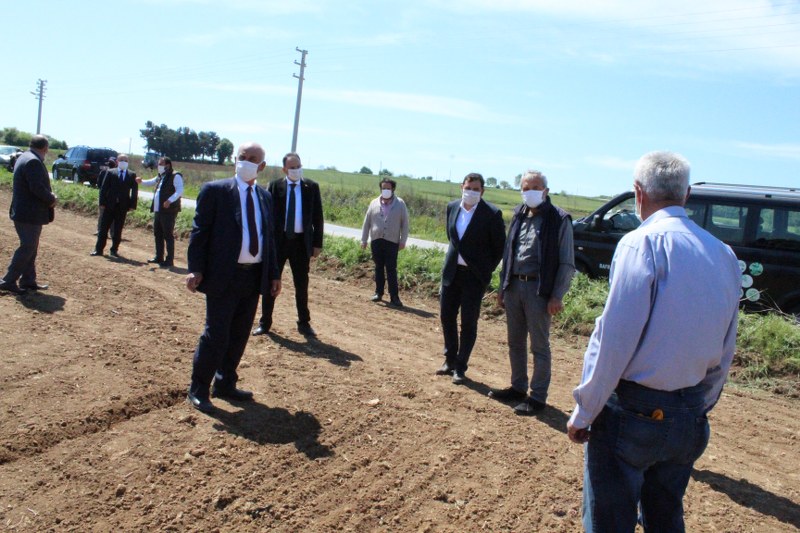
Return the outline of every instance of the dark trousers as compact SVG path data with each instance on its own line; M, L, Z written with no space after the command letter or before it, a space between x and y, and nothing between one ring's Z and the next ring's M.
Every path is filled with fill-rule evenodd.
M477 328L480 311L481 303L486 287L480 279L467 269L459 267L451 283L441 288L440 303L440 315L445 346L444 353L447 364L459 372L466 372L469 359L477 337ZM459 337L457 318L460 310L461 316L461 332Z
M35 265L42 228L42 224L31 224L14 221L14 225L20 241L20 244L13 256L7 272L3 280L4 282L14 284L19 280L22 285L34 285L37 280Z
M684 525L682 501L696 460L701 456L709 440L710 430L704 411L705 388L702 384L670 392L651 389L629 381L621 381L591 426L591 437L585 448L583 523L585 530L589 533L634 531L640 510L644 530L648 532L684 532ZM660 417L652 417L658 409Z
M376 239L371 242L371 247L372 257L375 264L375 272L376 294L383 295L385 283L388 279L388 288L389 294L392 299L397 299L399 295L397 272L397 262L399 247L399 243L394 243L385 239Z
M292 273L295 290L295 298L298 317L298 323L310 323L310 312L308 306L308 295L310 260L302 235L298 235L296 238L284 241L284 245L278 248L278 265L281 274L288 259ZM271 328L275 299L269 294L265 294L262 299L262 315L260 319L260 325L267 329Z
M204 330L199 340L194 356L190 392L198 398L208 399L212 378L216 377L217 386L224 388L235 387L238 377L236 371L248 341L251 327L257 311L261 277L261 267L247 270L237 269L225 292L218 296L206 295L206 321Z
M122 239L122 232L127 214L127 209L124 209L118 204L114 206L106 206L101 213L95 250L101 254L106 246L109 230L111 230L112 240L111 250L117 251Z
M154 213L155 258L171 264L174 262L174 230L177 213L163 213L159 211ZM166 257L164 254L165 244L166 246Z

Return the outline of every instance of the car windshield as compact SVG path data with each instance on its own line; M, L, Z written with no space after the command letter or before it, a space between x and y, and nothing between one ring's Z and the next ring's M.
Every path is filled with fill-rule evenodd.
M8 155L12 154L16 152L16 148L15 147L7 146L3 146L1 147L0 148L0 155Z

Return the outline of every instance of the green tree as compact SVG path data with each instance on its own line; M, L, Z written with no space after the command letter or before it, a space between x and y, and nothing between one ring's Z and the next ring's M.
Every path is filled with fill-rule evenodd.
M512 188L508 181L501 181L499 184L500 188L507 190Z
M217 160L219 164L222 164L231 157L234 151L234 147L232 142L228 138L224 138L219 141L217 148Z
M379 171L379 176L383 176L392 177L393 175L393 173L387 169L383 169Z
M363 167L358 171L358 173L363 174L372 175L373 173L373 171L369 168L365 166L361 166Z
M497 179L494 177L490 177L486 179L486 185L490 187L497 187Z

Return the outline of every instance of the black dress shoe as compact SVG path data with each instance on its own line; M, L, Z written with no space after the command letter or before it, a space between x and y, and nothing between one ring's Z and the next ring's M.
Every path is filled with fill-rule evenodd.
M546 403L538 401L530 397L526 397L525 401L514 407L515 414L523 416L531 416L536 414L542 411L546 408Z
M90 254L90 256L102 256L103 254L102 252L95 250L93 250Z
M215 408L208 398L200 398L189 392L187 395L187 399L192 406L196 409L204 413L211 413Z
M270 330L270 327L267 327L263 325L260 325L252 331L252 335L254 336L258 336L268 334Z
M438 375L450 375L453 373L453 369L446 361L440 368L436 370L435 374Z
M378 302L382 300L382 296L383 295L375 293L371 298L370 301L374 302Z
M26 293L25 289L18 286L14 283L6 282L2 282L0 285L0 291L5 292L11 293L17 295L21 295Z
M158 263L156 264L160 264L164 262L164 260L160 258L155 257L150 259L149 260L148 258L147 263L153 264Z
M501 401L515 400L518 401L525 400L527 394L512 388L512 387L501 389L496 389L494 388L489 391L488 396L493 399Z
M212 387L211 397L221 398L238 401L253 401L253 392L235 388L222 388Z
M463 372L455 371L453 372L452 383L458 385L459 385L463 384L466 380L465 373Z
M163 261L159 263L159 266L162 268L172 268L174 265L175 264L171 261Z
M298 329L297 327L299 333L306 337L316 337L316 333L308 322L302 322L298 324Z
M390 301L389 306L397 308L402 308L403 304L399 298L392 298Z
M118 251L114 249L111 249L109 253L110 256L113 257L118 258L119 256Z
M43 290L47 290L50 286L47 284L43 284L33 283L35 284L30 284L20 285L20 288L24 290L35 291Z

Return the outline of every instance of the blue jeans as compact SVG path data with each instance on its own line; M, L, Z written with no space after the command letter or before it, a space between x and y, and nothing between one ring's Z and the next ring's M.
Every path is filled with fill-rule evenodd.
M699 385L670 392L653 390L629 381L621 381L603 409L591 426L590 439L586 446L584 479L583 524L587 532L634 532L640 508L644 530L650 533L659 531L684 532L682 501L694 463L701 456L707 445L709 437L709 425L703 410L704 387ZM653 419L652 414L658 409L663 412L663 420Z

